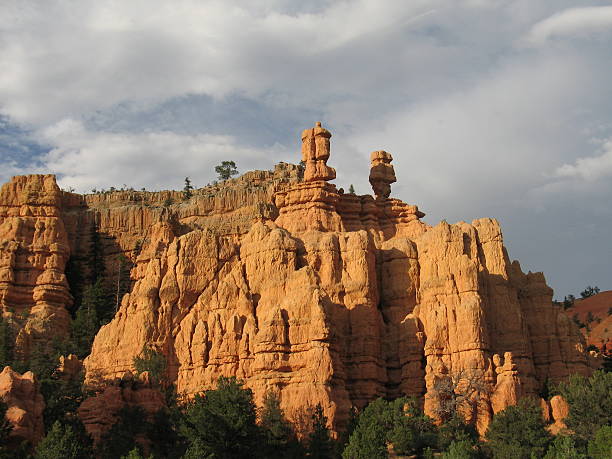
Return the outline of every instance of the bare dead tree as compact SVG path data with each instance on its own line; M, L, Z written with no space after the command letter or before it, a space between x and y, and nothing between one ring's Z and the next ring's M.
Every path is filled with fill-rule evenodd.
M489 398L492 389L485 382L484 370L461 370L461 371L446 375L440 378L435 382L432 393L427 397L434 397L436 401L434 409L434 413L442 422L446 422L458 415L471 417L475 415L479 404L483 398Z

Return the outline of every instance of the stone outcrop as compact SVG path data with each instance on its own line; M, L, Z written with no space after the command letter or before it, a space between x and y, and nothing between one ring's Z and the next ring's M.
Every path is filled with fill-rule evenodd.
M0 302L3 318L10 323L16 335L15 352L18 356L26 356L36 341L42 338L49 338L48 332L55 336L67 334L70 319L68 311L72 301L64 271L70 252L68 237L61 214L63 195L52 175L17 176L0 188Z
M27 372L22 375L12 370L8 365L0 374L0 398L7 406L6 418L12 426L10 434L16 445L25 440L35 445L44 436L43 413L45 406L43 398L39 391L38 384L32 372Z
M87 432L96 444L102 440L104 435L117 421L119 412L125 407L140 407L151 420L154 414L166 406L163 394L156 388L146 381L146 378L138 378L130 373L126 373L122 377L112 381L97 395L87 398L78 409L78 414Z
M388 152L374 152L371 177L376 197L344 194L329 182L336 174L328 164L331 134L319 125L302 133L304 168L281 164L273 171L256 171L225 183L197 190L193 197L184 201L179 193L129 191L82 197L68 193L60 196L57 215L65 230L57 236L70 241L61 258L87 259L93 227L101 239L104 258L108 267L120 252L133 261L131 290L123 297L114 319L99 331L85 365L87 381L114 381L133 369L133 360L146 345L161 351L168 361L168 381L176 384L179 393L189 396L214 387L219 376L237 376L253 389L258 403L267 389L277 390L288 417L297 417L303 407L320 403L335 429L344 426L352 406L362 407L377 396L414 395L423 399L426 411L433 414L442 394L439 381L451 379L460 391L475 382L479 401L467 415L483 431L492 415L523 396L536 395L548 380L557 382L572 373L589 374L592 365L580 333L552 301L552 292L541 273L522 273L519 264L508 259L498 221L487 219L430 226L420 220L424 215L416 206L388 197L395 175ZM82 412L90 425L108 425L109 420L95 420L96 402L90 400ZM116 384L106 397L127 397ZM52 305L56 307L69 308L70 297ZM20 181L45 182L37 176ZM24 269L32 269L32 262L24 260Z
M395 170L391 164L393 157L385 151L374 151L371 155L371 168L370 170L369 181L373 189L376 199L388 199L391 193L391 184L396 182Z

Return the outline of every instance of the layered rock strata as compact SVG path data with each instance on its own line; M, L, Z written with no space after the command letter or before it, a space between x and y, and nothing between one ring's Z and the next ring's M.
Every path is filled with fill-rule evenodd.
M10 323L16 336L15 352L18 357L27 355L37 340L54 336L61 336L67 333L70 319L67 309L71 306L72 300L64 271L70 252L68 237L61 214L63 203L63 194L56 184L54 175L35 175L15 177L0 189L0 305L3 318Z
M376 397L420 396L428 413L435 415L442 396L440 381L453 380L459 390L473 382L478 386L478 402L467 416L483 430L493 413L527 395L536 395L548 380L557 381L572 373L590 373L591 364L580 333L552 302L552 291L539 273L524 274L517 263L508 259L498 222L490 218L431 227L420 220L425 215L418 209L386 194L395 176L389 153L376 152L372 155L373 185L376 197L344 194L329 182L336 174L328 165L330 133L318 125L303 133L304 177L297 166L282 165L272 172L254 172L211 189L199 190L193 198L183 201L180 195L125 192L81 198L66 194L58 217L63 221L72 257L88 258L88 226L94 225L104 242L103 253L108 264L116 253L128 254L135 264L131 272L134 287L123 298L114 319L100 330L85 364L88 380L113 380L133 369L133 359L146 345L159 350L167 357L169 382L176 383L178 392L189 396L214 387L218 376L237 376L253 389L258 402L269 388L277 391L287 415L296 419L304 407L321 403L334 428L342 428L352 406L362 407ZM42 179L22 178L25 182Z

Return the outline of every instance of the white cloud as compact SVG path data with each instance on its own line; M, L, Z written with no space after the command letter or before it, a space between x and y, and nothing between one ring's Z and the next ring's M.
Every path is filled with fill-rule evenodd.
M40 134L40 138L56 146L41 158L42 166L38 168L58 175L60 186L67 188L72 187L81 192L88 192L93 188L121 187L124 183L129 187L155 189L180 189L185 176L190 176L195 185L200 187L215 179L214 166L223 160L230 159L235 161L242 172L256 167L271 168L274 162L266 156L271 153L278 157L282 148L278 145L269 152L239 145L231 136L197 135L181 135L171 132L122 133L94 132L87 130L80 121L65 119L43 130Z
M596 7L573 8L567 9L557 13L539 22L532 27L528 40L534 43L541 43L553 38L563 37L575 35L585 35L612 29L612 6L594 6Z
M588 181L593 181L612 176L612 139L610 139L603 144L601 155L596 156L586 157L580 157L572 164L564 164L556 169L553 176L564 178L576 178Z

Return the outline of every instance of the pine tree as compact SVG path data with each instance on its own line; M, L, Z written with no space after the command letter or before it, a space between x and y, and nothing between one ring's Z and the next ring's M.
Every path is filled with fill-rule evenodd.
M72 427L63 425L59 422L55 422L46 437L40 442L35 451L34 455L34 459L55 459L59 458L66 459L84 459L92 457L93 453L87 446L82 443L78 437L73 431Z
M243 387L243 383L234 378L220 377L217 384L217 389L206 391L204 395L197 395L187 407L181 428L181 432L191 444L186 457L195 457L194 449L200 451L204 457L211 455L228 459L250 457L261 453L260 442L261 438L256 421L256 411L252 391Z
M327 417L325 416L321 405L317 404L314 412L312 416L312 430L309 435L307 441L308 456L311 458L322 459L330 459L336 457L336 445L331 437L329 429L327 425Z
M349 194L350 194L354 195L355 193L355 189L353 185L354 184L350 184L349 191L348 189Z
M187 200L191 198L193 195L193 191L194 187L193 187L189 178L190 177L185 177L185 184L183 190L183 200Z
M228 180L233 176L238 174L238 170L234 161L222 161L221 164L215 167L215 171L218 175L218 180Z
M276 392L272 391L268 391L264 394L263 405L260 415L261 422L260 423L266 443L267 456L272 457L284 458L301 457L303 454L298 443L291 424L287 421L280 406L280 400Z
M524 399L517 405L508 407L494 416L486 433L486 446L494 459L504 459L511 457L518 459L529 459L533 457L542 457L546 451L551 438L545 426L539 405L528 399Z

